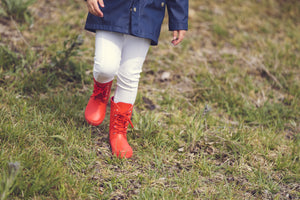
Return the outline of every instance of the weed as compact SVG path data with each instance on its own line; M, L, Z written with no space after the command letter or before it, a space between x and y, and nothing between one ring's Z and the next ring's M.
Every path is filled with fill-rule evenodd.
M83 41L82 37L80 35L76 35L64 41L62 50L58 50L52 58L50 63L46 63L39 67L25 74L26 75L21 85L22 90L25 94L36 92L40 92L45 93L48 89L57 87L61 82L72 82L81 83L84 79L85 75L84 71L83 64L77 62L71 59L77 55L81 52L80 45L82 45Z
M4 174L2 174L1 175L0 190L0 196L1 200L5 200L13 191L15 187L17 177L20 171L20 167L21 167L19 162L10 162L9 164L8 162L8 167L3 169L2 173L4 172Z
M15 72L18 67L21 67L22 61L23 60L19 58L21 57L19 56L14 52L10 50L6 47L4 46L0 46L0 69L3 70L10 70L14 72Z
M18 21L29 21L31 15L28 9L28 7L34 3L35 3L36 0L1 0L1 4L5 13L10 16L14 19Z
M63 42L63 49L61 50L56 51L56 54L51 58L51 62L50 64L46 66L46 69L50 77L50 78L57 79L61 78L69 81L73 81L75 80L80 82L85 74L85 73L82 72L81 66L72 61L71 58L76 56L82 51L79 47L83 44L83 39L81 35L76 35L68 39Z
M80 51L79 47L83 44L83 39L81 35L75 35L69 39L65 40L63 44L63 49L56 52L56 55L52 57L50 66L53 67L53 70L63 70L61 71L67 70L68 65L71 57L77 56Z

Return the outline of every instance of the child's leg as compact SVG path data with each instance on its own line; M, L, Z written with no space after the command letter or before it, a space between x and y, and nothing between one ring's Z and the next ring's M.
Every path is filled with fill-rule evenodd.
M122 102L132 104L134 104L136 98L138 87L139 80L142 69L143 64L149 48L150 44L150 40L148 39L140 38L129 35L124 35L124 40L121 60L120 67L117 74L117 86L114 99L115 103Z
M121 52L123 41L123 35L116 33L101 31L97 31L96 36L96 41L94 69L93 73L94 75L94 88L93 93L90 98L86 107L85 112L85 118L88 123L92 125L97 126L102 123L105 117L106 109L108 100L109 100L112 81L117 72L119 68L121 56Z
M100 83L105 83L109 82L113 80L115 75L116 75L120 65L122 47L123 43L123 34L113 32L101 31L97 31L96 33L95 44L95 50L94 65L93 74L96 81Z
M126 134L127 132L127 127L130 122L132 126L131 118L133 106L136 97L140 75L145 58L150 44L150 40L146 39L139 38L128 35L124 35L124 41L123 45L121 62L120 67L117 74L117 87L115 97L111 99L111 106L110 123L109 134L110 142L112 153L118 157L123 158L129 158L133 155L133 151L128 143Z

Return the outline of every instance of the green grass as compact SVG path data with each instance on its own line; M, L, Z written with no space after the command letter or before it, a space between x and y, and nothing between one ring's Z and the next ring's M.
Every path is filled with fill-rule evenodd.
M300 199L300 171L300 103L300 35L299 31L300 5L298 1L269 0L263 1L190 1L190 28L184 42L176 48L169 44L173 34L167 31L167 19L163 25L158 47L151 47L144 66L133 116L134 129L129 128L128 139L134 151L133 159L124 160L112 157L108 141L109 109L103 124L97 127L91 127L84 121L84 110L92 89L92 71L94 47L94 35L83 30L86 13L84 1L56 1L46 2L38 0L32 6L26 6L25 14L32 17L31 21L14 21L8 18L1 19L4 25L1 33L0 58L0 173L0 198L5 199ZM159 80L163 72L171 72L170 80Z

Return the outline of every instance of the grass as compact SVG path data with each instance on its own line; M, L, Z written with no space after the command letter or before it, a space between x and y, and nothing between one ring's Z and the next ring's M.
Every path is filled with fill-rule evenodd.
M109 116L99 127L91 127L84 120L84 109L92 90L92 74L94 35L83 30L87 10L83 1L56 1L46 2L38 0L33 4L25 6L25 12L33 19L24 21L5 17L1 19L0 64L0 168L0 198L5 199L300 199L300 161L300 120L300 78L300 45L299 20L300 6L298 1L269 0L263 1L190 1L190 29L184 42L179 46L174 48L170 45L171 33L167 31L167 20L163 25L159 46L150 48L141 78L139 91L134 110L133 120L134 128L129 128L128 139L134 151L133 159L121 160L112 156L108 142L108 132ZM160 77L165 72L170 72L170 77L163 81Z

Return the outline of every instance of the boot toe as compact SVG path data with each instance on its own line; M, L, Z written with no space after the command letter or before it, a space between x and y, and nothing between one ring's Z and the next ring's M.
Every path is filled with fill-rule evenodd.
M106 109L106 105L100 102L90 101L92 100L90 100L86 108L85 113L85 118L88 123L92 125L96 126L100 125L103 121L105 117Z
M94 126L96 126L100 125L103 121L105 116L103 115L100 114L102 113L85 113L85 118L88 123Z
M128 144L127 140L121 137L119 137L112 140L111 141L111 146L113 155L115 155L119 158L128 158L132 157L133 153L133 151L129 144Z

